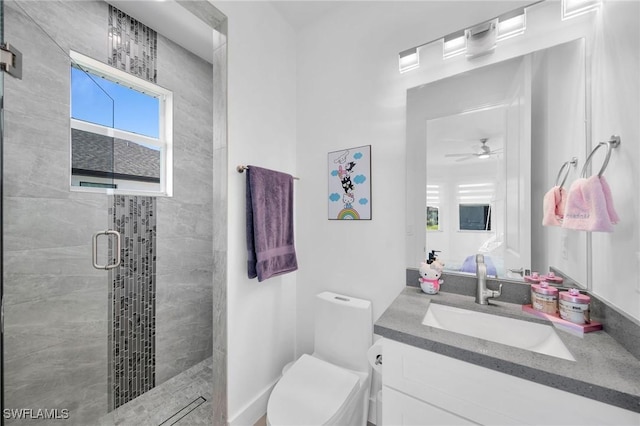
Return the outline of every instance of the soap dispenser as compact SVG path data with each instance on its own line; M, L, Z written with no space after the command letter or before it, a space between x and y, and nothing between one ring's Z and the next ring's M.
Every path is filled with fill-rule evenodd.
M427 264L430 264L437 260L437 256L436 253L442 252L438 250L431 250L430 254L429 252L428 255Z

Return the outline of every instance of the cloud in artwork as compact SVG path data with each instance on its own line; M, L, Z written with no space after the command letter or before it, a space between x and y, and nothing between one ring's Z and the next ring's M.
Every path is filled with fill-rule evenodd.
M364 175L358 175L353 179L354 183L359 184L361 184L365 182L366 180L366 176Z
M366 205L368 203L368 199L366 198L363 198L359 199L359 204L364 205Z
M341 199L340 195L338 193L334 193L330 194L329 199L333 202L335 202Z
M362 158L363 156L364 155L360 152L358 152L353 155L353 158L357 160L358 159Z

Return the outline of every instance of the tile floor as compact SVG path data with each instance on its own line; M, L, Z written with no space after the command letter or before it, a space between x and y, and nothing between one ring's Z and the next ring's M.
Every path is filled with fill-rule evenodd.
M166 426L175 425L184 426L213 425L213 414L211 404L213 375L211 363L213 358L209 358L196 365L109 413L99 419L98 426Z
M213 425L213 415L211 402L213 375L211 364L213 358L208 358L184 372L174 377L99 419L98 426L169 426L173 425L188 426ZM266 426L266 414L253 425L254 426ZM368 422L367 426L376 426Z

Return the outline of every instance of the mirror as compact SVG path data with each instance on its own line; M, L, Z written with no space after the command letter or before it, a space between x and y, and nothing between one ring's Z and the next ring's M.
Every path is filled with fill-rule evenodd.
M502 278L519 279L533 271L544 273L551 271L565 278L566 284L587 284L587 233L542 225L542 201L545 193L553 187L561 167L566 162L577 156L577 165L569 165L565 189L577 178L587 153L586 112L587 108L585 40L579 39L478 68L407 90L407 147L409 192L412 187L425 192L415 199L427 201L419 207L422 220L408 233L422 239L424 248L420 255L423 261L433 249L444 263L447 272L475 274L475 253L484 253L489 274ZM407 193L408 198L417 194Z

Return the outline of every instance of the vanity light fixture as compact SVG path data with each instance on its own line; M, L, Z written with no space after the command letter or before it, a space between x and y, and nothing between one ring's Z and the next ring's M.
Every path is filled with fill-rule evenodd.
M399 69L400 73L403 73L415 69L419 67L419 57L418 46L413 48L409 49L399 53Z
M467 45L467 41L464 31L460 31L446 36L442 39L443 43L443 59L445 59L456 56L465 52Z
M497 34L498 18L492 20L475 26L465 30L466 46L466 50L465 54L467 58L474 58L488 54L493 53L495 49L497 40Z
M520 8L507 14L501 15L498 19L498 28L497 41L501 41L524 33L526 29L526 8Z
M565 20L582 15L589 12L597 10L600 6L603 0L562 0L562 20Z
M437 42L442 43L443 59L447 59L464 53L470 59L493 52L497 42L525 33L526 27L526 12L528 8L546 0L540 0L532 2L526 6L514 10L469 28L452 33L442 38L436 39L399 53L399 67L401 74L419 67L419 49ZM599 3L603 0L563 0L563 3Z

